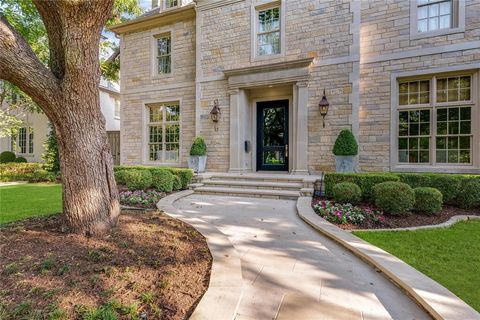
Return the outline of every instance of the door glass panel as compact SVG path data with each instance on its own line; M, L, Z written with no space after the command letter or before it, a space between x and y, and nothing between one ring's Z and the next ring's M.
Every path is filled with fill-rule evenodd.
M263 154L263 163L267 165L280 165L285 164L286 159L285 158L285 152L283 151L278 150L276 151L264 151Z
M282 108L267 108L263 110L264 116L264 146L280 146L284 145L284 141L285 129L284 125L285 123L285 108L281 107Z

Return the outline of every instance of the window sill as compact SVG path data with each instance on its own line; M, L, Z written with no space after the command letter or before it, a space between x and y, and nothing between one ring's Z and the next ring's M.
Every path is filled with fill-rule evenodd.
M160 74L152 75L151 78L153 80L160 80L173 78L173 73L168 73L170 74Z
M180 167L180 162L172 163L159 162L151 161L148 161L144 162L144 165L151 166L170 167Z
M433 166L429 164L407 165L396 164L396 165L391 166L391 172L417 172L446 173L461 173L468 174L472 173L479 174L480 172L480 168L473 165L443 165Z
M416 40L440 36L453 34L457 33L461 33L465 32L465 28L463 27L455 27L457 28L443 29L438 30L423 32L412 32L410 35L410 40Z
M285 57L283 53L278 53L280 54L262 55L264 56L255 55L253 58L252 62L263 61L267 60L271 60Z

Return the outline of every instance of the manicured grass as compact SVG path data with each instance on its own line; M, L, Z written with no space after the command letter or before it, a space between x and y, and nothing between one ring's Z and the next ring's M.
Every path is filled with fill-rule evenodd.
M46 184L41 183L37 184L25 184L9 186L0 186L0 225L10 222L20 220L31 217L48 215L61 212L62 210L62 189L60 184Z
M472 220L458 223L448 229L437 229L413 231L362 232L354 232L354 234L396 256L443 285L475 309L480 312L480 291L479 287L480 281L480 220Z

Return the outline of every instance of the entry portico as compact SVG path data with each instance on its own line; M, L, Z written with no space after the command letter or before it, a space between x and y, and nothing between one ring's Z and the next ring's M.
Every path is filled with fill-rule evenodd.
M288 62L271 64L223 71L228 81L230 101L230 153L229 172L236 173L262 171L258 164L257 159L264 157L258 151L258 138L257 107L258 102L288 100L288 109L286 121L288 125L285 133L288 137L283 160L277 159L275 160L288 162L285 171L295 174L308 175L308 110L307 106L308 96L308 83L310 75L310 67L314 58L308 58Z

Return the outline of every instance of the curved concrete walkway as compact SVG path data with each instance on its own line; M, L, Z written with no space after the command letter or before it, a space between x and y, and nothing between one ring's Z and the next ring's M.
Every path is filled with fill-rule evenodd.
M214 225L229 238L241 257L243 284L243 296L238 308L235 320L254 320L272 319L285 320L300 319L304 320L383 319L431 319L428 315L392 283L345 249L317 232L310 227L297 216L295 209L296 201L229 197L193 194L174 203L184 214L200 218Z

